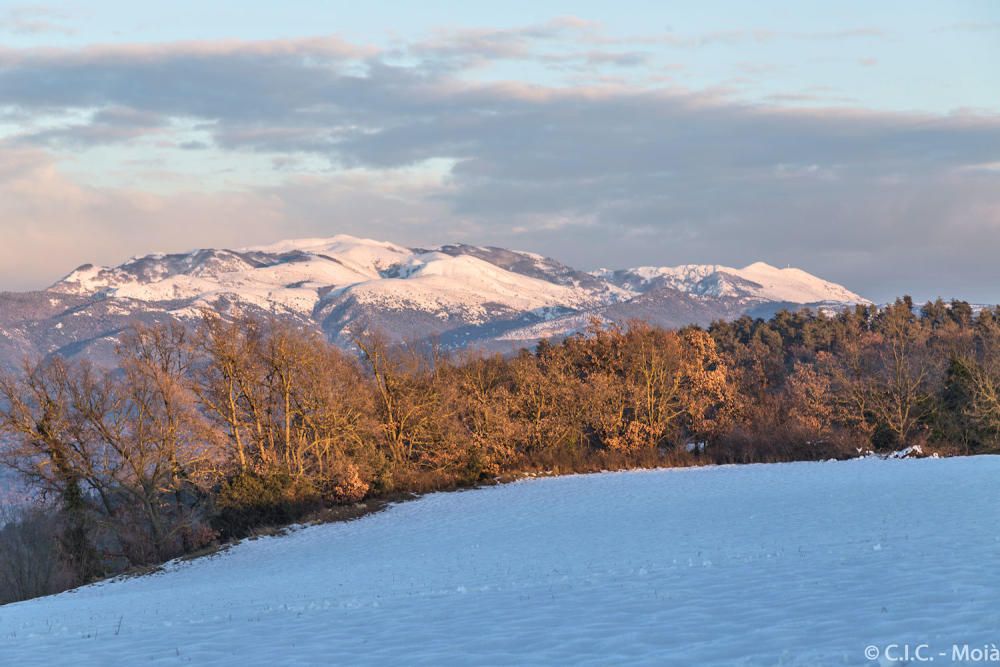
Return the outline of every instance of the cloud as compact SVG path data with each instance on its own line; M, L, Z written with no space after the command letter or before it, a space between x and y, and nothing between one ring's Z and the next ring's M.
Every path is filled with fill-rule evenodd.
M509 28L472 29L468 28L436 30L429 39L399 45L392 54L399 57L422 60L425 65L439 71L453 71L477 67L504 60L531 61L594 71L604 66L633 67L645 64L651 60L650 54L635 47L662 47L691 48L752 43L763 44L781 41L811 41L882 40L888 36L881 28L867 26L821 31L784 31L761 28L728 30L702 33L682 33L669 31L621 37L609 34L601 23L567 16L545 22Z
M405 45L400 51L412 55L436 58L457 58L464 60L471 58L527 58L533 54L535 46L540 42L551 42L570 33L583 32L594 29L598 26L572 17L563 17L539 24L505 29L483 28L438 29L430 38Z
M157 251L183 251L198 247L237 247L340 230L397 239L417 245L428 240L425 221L447 216L445 203L433 200L433 194L442 187L435 179L405 174L340 174L317 177L291 178L276 186L208 192L190 189L163 195L127 188L85 186L67 175L50 152L40 149L0 143L0 260L0 289L35 289L46 286L82 263L116 264L130 256Z
M19 6L11 8L0 14L0 32L6 32L23 35L37 35L49 33L57 33L65 35L72 35L76 33L75 29L69 26L67 22L71 17L68 13L52 8L34 5L32 6Z
M425 70L440 73L457 72L486 66L503 61L533 62L548 67L596 74L605 68L631 68L648 64L650 54L629 47L628 41L615 40L605 37L602 24L571 16L563 16L541 23L509 28L457 28L436 30L429 38L399 45L391 54L398 58L420 61Z
M186 247L197 237L199 243L232 239L237 231L252 236L271 238L281 217L279 204L272 196L256 193L229 193L207 194L187 191L183 196L165 197L139 191L88 187L75 182L64 174L48 153L32 148L0 146L0 232L5 240L0 246L0 283L7 289L36 288L50 283L79 264L91 261L119 261L138 252Z
M450 43L449 57L488 52L504 57L541 56L530 43L567 32L595 34L595 26L568 21L509 34L505 31L440 36L427 59L401 63L400 56L330 38L265 42L189 43L0 52L0 105L18 112L89 113L88 121L21 135L0 160L24 163L5 182L0 165L0 225L14 233L12 248L43 248L18 230L17 224L64 240L65 252L44 254L46 271L71 255L145 252L155 243L171 247L229 242L249 234L260 240L346 231L417 244L460 240L529 247L583 266L704 261L739 264L757 260L801 265L876 298L887 298L903 288L996 299L994 250L1000 242L1000 172L975 166L1000 163L1000 117L988 114L902 114L851 109L785 108L778 97L769 105L739 103L719 92L640 88L623 84L560 86L520 82L474 83L436 61ZM177 139L181 147L226 153L262 152L285 181L224 191L155 196L133 190L88 188L67 178L40 145L58 149L168 132L181 119L212 140ZM328 160L331 172L303 179L295 168L301 158ZM76 220L92 226L87 238L107 238L106 245L73 248ZM31 252L7 251L18 275L40 276L42 269L25 264ZM815 34L811 38L848 39L876 36L865 31Z
M31 145L45 144L70 147L83 147L112 144L133 141L144 136L163 132L169 123L169 119L159 114L148 111L140 111L126 107L111 106L97 110L91 114L88 122L63 125L21 134L18 138L19 142Z

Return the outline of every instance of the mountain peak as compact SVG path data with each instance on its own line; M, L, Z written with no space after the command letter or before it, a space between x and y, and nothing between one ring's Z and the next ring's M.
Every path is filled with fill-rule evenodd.
M757 261L747 266L742 269L744 271L766 271L771 272L784 270L774 266L762 261Z

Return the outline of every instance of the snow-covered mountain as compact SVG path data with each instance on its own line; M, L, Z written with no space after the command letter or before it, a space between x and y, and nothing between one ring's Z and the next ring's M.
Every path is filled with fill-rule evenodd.
M571 278L573 270L537 255L465 246L448 246L432 250L410 249L389 243L338 235L329 239L307 239L233 250L203 250L177 255L156 254L135 258L117 267L82 266L51 287L52 291L74 295L155 302L182 301L190 308L213 305L221 297L232 298L269 311L284 311L310 317L327 312L347 299L386 310L426 312L442 319L458 319L479 324L498 311L519 312L558 307L583 309L629 295L628 291L582 274L583 280Z
M716 265L692 265L584 272L534 253L459 244L423 249L343 235L327 238L288 240L269 245L234 249L202 249L180 254L153 254L133 258L115 267L83 265L42 292L0 295L0 364L27 353L46 354L58 351L100 358L112 350L116 334L132 319L197 318L205 307L235 315L243 312L288 318L320 329L333 341L347 345L360 330L379 328L397 339L436 338L447 347L473 345L507 349L580 329L593 317L615 322L638 318L669 326L707 322L769 307L808 305L819 307L867 302L861 295L797 269L779 269L759 262L740 269Z
M840 303L867 303L865 299L842 286L819 278L799 269L793 268L780 269L763 262L757 262L740 269L719 265L684 265L673 267L644 267L613 271L603 269L594 273L617 285L640 291L648 291L651 287L664 285L689 294L711 297L731 297L803 304L823 302Z

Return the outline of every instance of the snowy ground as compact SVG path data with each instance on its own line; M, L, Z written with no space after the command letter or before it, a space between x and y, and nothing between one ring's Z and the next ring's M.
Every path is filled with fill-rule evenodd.
M0 609L0 665L234 664L239 665L369 664L869 664L863 652L868 644L901 657L905 643L948 665L953 643L979 649L1000 642L1000 457L764 465L604 474L536 480L468 492L432 495L353 522L302 529L289 536L247 542L218 557L169 566L166 573L105 584Z

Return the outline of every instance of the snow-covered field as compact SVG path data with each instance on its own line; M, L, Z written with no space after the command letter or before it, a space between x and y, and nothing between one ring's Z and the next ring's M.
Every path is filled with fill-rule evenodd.
M1000 643L1000 457L764 465L603 474L534 480L468 492L432 495L353 522L306 528L287 536L245 542L222 556L169 565L165 573L89 587L63 595L0 608L0 665L56 665L233 664L238 665L393 664L868 664L864 649L871 644L900 657L906 644L948 665L953 643L977 649Z

